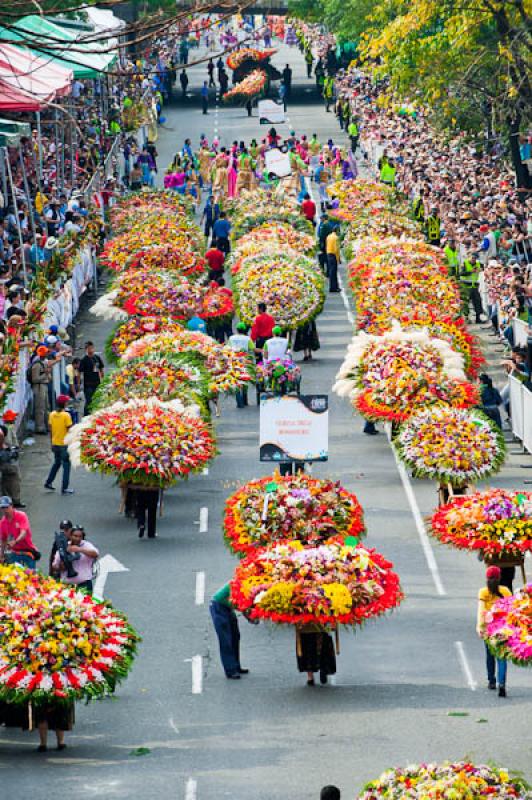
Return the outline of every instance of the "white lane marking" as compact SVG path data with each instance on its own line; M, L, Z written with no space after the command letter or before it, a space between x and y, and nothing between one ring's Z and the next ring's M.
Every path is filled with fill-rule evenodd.
M180 735L180 732L176 725L174 720L171 716L168 721L169 727L178 735Z
M464 676L469 687L472 691L476 691L477 684L474 679L473 674L466 655L464 646L461 641L455 641L454 643L457 651L460 663Z
M197 783L193 778L189 778L186 783L185 792L185 800L196 800L197 796Z
M436 588L437 594L444 597L447 593L443 585L436 560L421 514L408 474L403 464L399 459L396 451L391 441L391 436L390 427L386 425L386 432L394 457L396 464L411 510L424 554Z
M203 687L203 667L202 660L203 660L201 655L196 655L191 658L192 672L192 694L201 694Z
M347 312L347 316L348 322L352 325L354 325L355 324L355 320L353 315L351 311L350 310Z
M93 597L98 600L103 600L105 586L109 573L122 572L130 571L130 570L110 554L105 554L99 561L99 573L94 584Z
M203 506L200 510L199 525L199 533L206 533L208 530L208 508Z
M205 598L205 572L201 571L196 572L195 595L195 605L203 605Z

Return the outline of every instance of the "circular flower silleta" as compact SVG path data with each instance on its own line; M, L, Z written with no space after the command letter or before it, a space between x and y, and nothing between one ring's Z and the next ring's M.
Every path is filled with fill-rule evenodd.
M476 765L468 761L461 762L425 763L386 770L378 779L367 783L357 800L428 800L442 800L446 798L454 800L479 800L484 797L494 800L524 800L530 796L524 782L517 778L511 778L506 770L482 764Z
M446 407L433 407L417 414L401 425L395 443L399 456L412 471L415 477L429 478L459 486L483 480L500 469L505 457L505 444L502 434L495 424L480 411L475 409L465 410Z
M502 598L496 601L486 616L486 625L484 633L484 638L491 651L500 659L509 660L520 666L532 666L532 583L529 583L511 596Z
M303 473L292 476L275 475L250 481L228 498L225 505L224 534L229 547L238 554L249 554L258 547L268 546L282 540L296 540L304 544L313 546L338 537L344 540L350 537L359 538L365 534L362 508L355 495L344 488L337 482L313 478Z
M252 361L246 353L234 351L229 347L221 345L211 337L201 333L189 331L185 329L179 329L178 331L145 336L133 342L124 352L123 359L126 361L146 355L157 354L195 353L205 359L205 366L210 375L209 390L212 395L222 392L233 392L243 385L254 383L255 379L255 369Z
M204 240L199 230L192 226L189 220L185 217L177 218L175 214L163 213L165 214L153 214L141 216L137 224L131 225L126 231L111 239L102 252L101 261L111 269L120 272L125 268L130 258L143 249L158 245L168 245L188 251L196 249L200 251L204 244Z
M526 552L532 552L532 493L499 489L491 489L484 492L476 492L470 495L456 497L433 514L431 521L432 532L441 542L465 550L480 551L491 556L505 555L521 558Z
M277 251L288 248L298 254L312 255L316 248L316 241L315 236L292 229L290 225L278 222L272 222L258 226L238 239L231 254L232 274L237 274L240 269L239 265L240 259L250 255L255 256L264 252L265 247L269 247Z
M479 400L477 388L465 380L463 357L452 350L449 344L443 340L430 337L425 330L404 331L396 323L391 329L380 336L369 335L362 332L353 338L333 389L339 396L348 396L360 413L369 419L385 419L396 422L406 419L419 410L429 406L446 404L458 408L464 408L477 404Z
M335 543L305 548L299 541L264 549L243 559L237 567L231 585L231 598L236 607L254 619L265 619L276 623L293 624L314 623L324 627L342 624L354 627L399 605L403 597L397 575L391 570L392 564L376 551L367 549L360 545L354 547Z
M147 400L132 400L127 403L116 403L83 419L81 423L73 427L65 439L74 466L84 464L88 470L106 473L132 484L164 488L194 472L201 470L216 454L215 442L208 425L198 416L199 410L193 407L185 407L179 400L163 403L154 397Z
M133 255L124 267L128 269L142 268L150 270L163 270L180 275L192 280L202 277L207 273L208 269L207 261L197 252L192 250L187 250L172 244L162 244L144 248Z
M177 398L186 404L199 404L208 397L209 375L200 359L192 355L183 353L171 356L149 356L128 362L104 378L93 397L91 410L104 409L115 402L126 402L134 398L148 399L155 396L161 401L166 402Z
M144 336L158 334L164 332L168 335L178 335L184 331L182 325L162 316L133 316L119 323L111 333L105 345L105 353L108 361L115 363L121 358L132 343Z
M31 701L34 705L65 702L84 698L88 700L113 693L118 683L126 677L130 669L139 638L124 616L109 604L95 599L73 586L67 586L33 571L0 565L0 701L15 703Z
M240 318L249 324L254 321L258 302L265 302L271 315L275 318L277 323L287 329L295 329L316 317L322 310L325 297L325 287L323 275L319 274L313 261L303 256L295 259L282 253L272 256L248 257L237 276L235 284L235 298Z

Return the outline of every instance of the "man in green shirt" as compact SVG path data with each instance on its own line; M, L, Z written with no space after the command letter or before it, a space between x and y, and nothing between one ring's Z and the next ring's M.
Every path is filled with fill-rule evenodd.
M210 612L219 642L221 660L227 678L232 680L239 679L242 674L246 674L250 671L241 667L240 662L240 635L237 617L230 598L230 584L227 583L213 595L210 605Z
M347 131L350 138L351 144L351 152L355 153L358 146L359 132L358 126L356 120L352 119L348 127Z
M470 301L473 306L475 315L475 322L478 324L483 321L481 315L483 310L481 298L478 286L482 265L478 258L477 253L473 253L464 260L461 272L460 283L463 286L468 298L468 311Z

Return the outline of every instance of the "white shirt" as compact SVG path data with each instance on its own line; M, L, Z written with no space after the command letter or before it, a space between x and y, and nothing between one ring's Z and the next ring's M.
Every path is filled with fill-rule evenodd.
M250 344L252 341L250 337L245 334L238 333L230 336L228 342L232 350L236 352L244 352L248 353L250 350Z
M288 341L286 338L274 337L267 340L265 347L267 353L266 358L267 361L271 361L277 359L282 359L286 356L288 349Z

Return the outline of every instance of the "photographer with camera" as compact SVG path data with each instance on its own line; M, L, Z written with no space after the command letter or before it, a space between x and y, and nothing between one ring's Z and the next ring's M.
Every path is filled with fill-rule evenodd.
M54 542L53 542L49 557L49 574L54 578L59 579L60 571L59 567L56 568L53 566L56 553L61 551L66 552L70 540L73 524L71 520L65 519L60 522L59 528L59 532L55 531L54 534ZM72 554L70 557L72 561L77 560L76 554Z
M1 491L3 495L10 496L13 500L13 504L15 508L25 508L25 504L22 503L20 498L21 488L21 478L19 464L19 448L14 431L10 431L8 427L5 423L5 414L3 418L4 422L0 426L0 463Z
M52 563L53 570L59 570L60 580L65 583L74 585L91 593L93 589L93 573L95 563L99 556L99 551L94 545L85 539L85 532L83 527L79 525L73 525L68 539L65 534L56 535L57 550Z
M35 563L40 558L40 554L33 544L31 529L27 515L22 511L14 508L12 499L8 496L1 496L0 501L0 509L2 516L0 523L0 562L11 564L17 563L30 569L35 569Z

